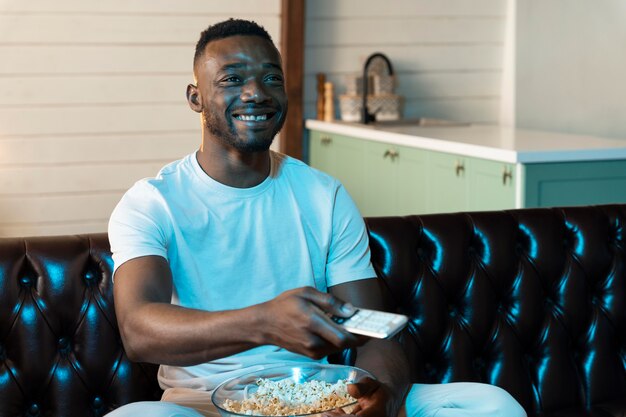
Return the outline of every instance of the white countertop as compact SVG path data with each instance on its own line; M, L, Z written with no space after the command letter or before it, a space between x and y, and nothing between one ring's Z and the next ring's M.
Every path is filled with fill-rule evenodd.
M305 124L306 128L324 132L339 134L375 141L430 150L457 154L510 163L534 163L609 160L626 159L626 139L616 139L582 135L514 129L493 125L472 124L453 126L426 127L411 125L398 125L376 126L347 122L326 122L315 120L307 120Z

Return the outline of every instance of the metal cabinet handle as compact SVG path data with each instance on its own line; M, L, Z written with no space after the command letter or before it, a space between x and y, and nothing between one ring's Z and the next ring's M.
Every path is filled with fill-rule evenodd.
M393 149L387 149L384 154L383 157L384 158L390 157L392 161L395 161L395 158L399 157L399 153L397 150Z
M324 145L328 145L332 143L332 138L326 136L321 138L321 144Z
M505 167L504 165L502 177L503 185L505 185L507 184L507 180L512 181L512 169L508 169L506 165Z
M465 171L464 162L460 160L457 160L456 163L455 168L455 172L457 177L461 176L464 172Z

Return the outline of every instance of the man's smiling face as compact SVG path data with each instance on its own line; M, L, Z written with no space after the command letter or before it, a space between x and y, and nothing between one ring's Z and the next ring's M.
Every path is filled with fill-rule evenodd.
M284 123L287 110L287 102L280 56L272 43L258 36L233 36L209 42L202 56L196 64L197 92L196 101L197 109L190 103L194 110L202 112L203 121L211 138L229 147L245 152L255 152L267 150Z

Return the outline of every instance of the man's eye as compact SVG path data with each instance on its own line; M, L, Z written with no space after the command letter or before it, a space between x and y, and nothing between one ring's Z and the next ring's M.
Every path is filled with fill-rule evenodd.
M274 83L281 83L283 82L283 78L281 76L277 75L270 75L266 77L266 81Z
M229 76L222 79L222 82L229 83L235 83L240 81L240 78L237 76Z

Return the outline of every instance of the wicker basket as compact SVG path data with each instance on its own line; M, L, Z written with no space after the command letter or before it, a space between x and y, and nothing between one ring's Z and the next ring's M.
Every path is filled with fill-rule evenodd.
M393 94L395 89L395 76L375 74L372 78L373 78L373 93L376 95Z
M378 95L368 95L368 112L375 114L376 120L380 121L391 120L397 120L401 118L401 113L402 97L394 94L382 94ZM345 121L357 122L361 120L362 96L351 94L339 95L340 118Z

